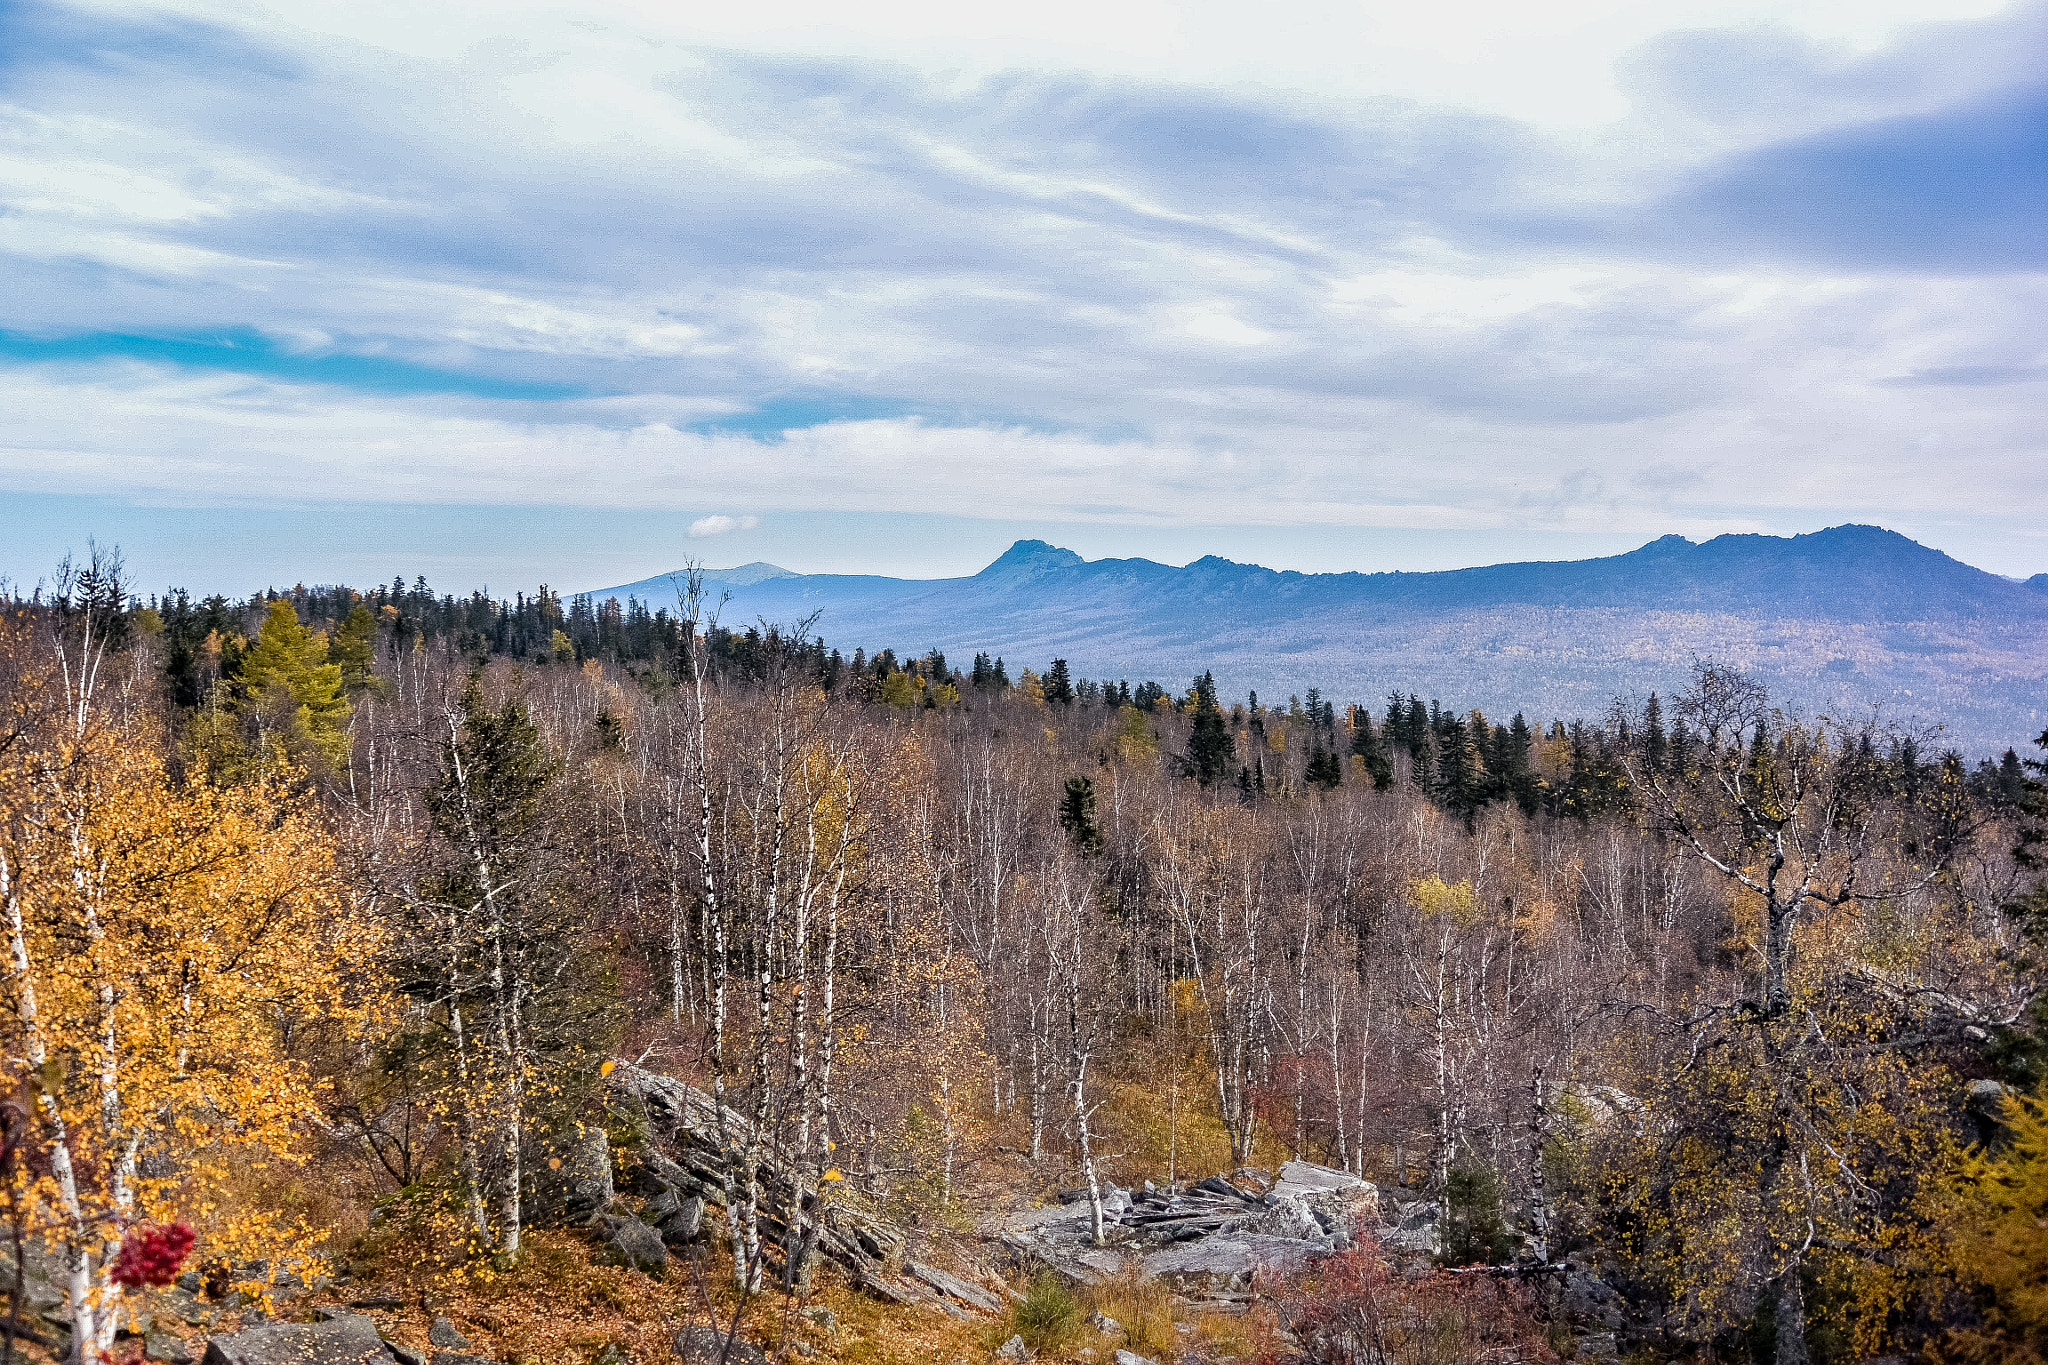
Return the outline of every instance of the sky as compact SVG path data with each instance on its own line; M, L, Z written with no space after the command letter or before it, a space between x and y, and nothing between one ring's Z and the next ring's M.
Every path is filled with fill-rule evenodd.
M2048 571L2048 2L1460 0L1430 6L1045 0L1029 6L767 0L741 5L384 2L0 4L0 575L30 585L65 553L118 543L137 582L224 591L425 574L442 590L605 587L695 561L931 576L973 572L1018 537L1181 564L1207 553L1302 570L1413 569L1615 553L1654 538L1879 523L2004 575Z

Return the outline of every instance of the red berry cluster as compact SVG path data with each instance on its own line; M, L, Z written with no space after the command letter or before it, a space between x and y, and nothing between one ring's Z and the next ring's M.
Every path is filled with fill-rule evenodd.
M108 1275L114 1282L128 1289L168 1285L175 1279L195 1240L195 1234L187 1224L178 1223L160 1227L143 1226L129 1229Z

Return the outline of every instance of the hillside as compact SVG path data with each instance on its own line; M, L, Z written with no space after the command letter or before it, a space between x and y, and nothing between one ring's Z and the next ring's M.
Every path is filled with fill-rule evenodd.
M1064 656L1078 676L1152 677L1172 686L1211 668L1226 696L1255 689L1271 698L1318 687L1340 699L1377 702L1395 688L1503 714L1521 710L1537 718L1597 714L1615 697L1675 690L1697 656L1724 659L1756 674L1781 701L1808 712L1860 713L1876 705L1903 722L1944 724L1943 742L1976 756L2027 744L2048 721L2048 577L2014 583L1878 527L1846 525L1792 538L1733 534L1696 544L1674 534L1622 555L1581 561L1505 564L1431 573L1303 574L1207 557L1179 569L1139 558L1090 561L1040 541L1021 541L975 576L937 580L793 573L763 563L706 575L715 591L729 594L722 620L789 622L818 612L816 630L836 647L968 655L984 650L1036 668ZM672 605L672 578L664 575L594 593Z

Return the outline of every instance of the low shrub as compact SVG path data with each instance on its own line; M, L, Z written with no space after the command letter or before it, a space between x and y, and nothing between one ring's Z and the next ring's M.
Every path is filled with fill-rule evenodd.
M1493 1275L1435 1273L1410 1281L1390 1273L1370 1235L1362 1231L1354 1249L1327 1259L1294 1280L1278 1296L1273 1332L1260 1350L1261 1365L1487 1365L1514 1359L1529 1365L1557 1360L1535 1320L1531 1295L1513 1280Z
M1047 1271L1036 1277L1022 1302L1013 1303L1009 1319L1011 1330L1023 1338L1026 1345L1038 1353L1057 1350L1070 1344L1080 1333L1082 1322L1080 1306L1059 1279Z

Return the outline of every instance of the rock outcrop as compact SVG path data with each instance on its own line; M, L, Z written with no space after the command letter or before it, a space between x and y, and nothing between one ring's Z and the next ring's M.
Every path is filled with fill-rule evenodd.
M335 1314L323 1322L267 1324L212 1338L207 1345L202 1365L395 1365L395 1360L369 1317L351 1314Z
M696 1240L715 1221L706 1210L725 1208L729 1150L745 1150L750 1126L745 1117L684 1082L619 1061L606 1078L615 1098L639 1111L651 1141L623 1156L617 1189L643 1201L636 1217L657 1231L656 1244L679 1245ZM757 1173L763 1191L760 1216L763 1238L782 1246L799 1211L811 1227L817 1255L838 1266L852 1284L870 1295L894 1303L934 1302L959 1304L978 1312L995 1313L1001 1306L996 1294L962 1276L911 1260L905 1234L884 1220L838 1199L821 1199L799 1180L796 1163L774 1143L763 1143ZM605 1215L602 1226L607 1245L620 1237L616 1211Z
M1341 1170L1290 1160L1273 1180L1253 1171L1211 1177L1171 1190L1107 1191L1104 1200L1105 1245L1092 1243L1092 1213L1085 1196L1048 1208L1023 1210L1001 1219L991 1231L996 1241L1018 1260L1046 1267L1075 1282L1094 1282L1136 1268L1169 1282L1181 1293L1218 1302L1244 1301L1257 1281L1296 1271L1317 1259L1349 1247L1354 1225L1375 1228L1383 1245L1414 1253L1434 1249L1436 1205L1422 1200L1406 1205L1383 1200L1376 1186Z

